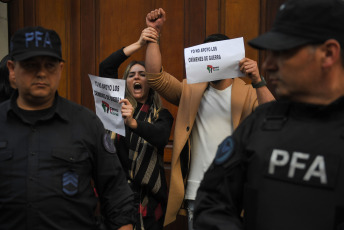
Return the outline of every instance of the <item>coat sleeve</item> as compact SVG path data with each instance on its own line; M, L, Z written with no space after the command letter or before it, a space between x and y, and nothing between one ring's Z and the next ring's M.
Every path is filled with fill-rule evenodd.
M99 76L102 77L113 78L118 79L118 69L121 64L129 57L125 55L123 51L124 46L123 48L120 49L116 51L109 56L105 59L99 64Z
M161 96L169 102L177 106L179 105L180 97L181 99L182 89L183 87L181 82L173 76L168 73L164 71L163 71L159 73L147 73L146 71L146 76L149 84L151 88L158 92Z
M157 147L158 148L164 148L168 142L173 122L173 117L170 112L166 109L162 109L159 113L159 117L158 118L155 122L151 123L150 123L146 121L137 121L138 125L137 129L133 130L131 130L140 136L152 145Z

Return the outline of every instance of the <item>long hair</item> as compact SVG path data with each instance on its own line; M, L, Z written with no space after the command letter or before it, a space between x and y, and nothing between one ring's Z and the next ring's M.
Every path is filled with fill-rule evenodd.
M162 105L161 99L158 93L151 88L149 90L148 98L153 97L153 102L155 106L159 109L163 106ZM143 61L138 61L134 60L130 62L126 68L125 71L123 75L123 79L126 80L127 80L128 76L129 76L130 70L135 64L138 64L144 67L145 69L145 65ZM132 105L135 110L137 106L137 102L133 95L132 95L128 89L127 85L126 84L125 93L125 98L129 100L129 101Z
M9 71L7 67L7 61L10 59L8 54L1 60L0 67L0 102L4 101L10 98L11 95L13 91L13 89L10 84L9 79Z

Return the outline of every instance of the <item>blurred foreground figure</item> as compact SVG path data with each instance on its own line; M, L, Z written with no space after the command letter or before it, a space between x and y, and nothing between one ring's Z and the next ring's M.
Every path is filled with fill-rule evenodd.
M325 230L344 229L344 160L343 156L344 146L344 25L343 21L344 9L344 0L290 0L281 5L272 30L249 42L255 48L267 50L267 58L263 65L276 88L279 101L262 105L240 125L236 131L219 145L215 159L205 175L197 194L195 209L194 229L206 229L289 230ZM244 209L244 219L240 216Z

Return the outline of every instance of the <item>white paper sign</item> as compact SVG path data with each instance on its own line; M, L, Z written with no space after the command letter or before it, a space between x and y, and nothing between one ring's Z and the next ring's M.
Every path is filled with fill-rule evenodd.
M184 49L185 64L187 81L188 84L203 82L207 82L229 78L234 78L244 76L239 67L239 61L245 57L245 51L244 42L242 37L238 38L214 42L202 44Z
M125 137L125 127L121 112L121 104L117 103L124 98L125 92L125 80L119 79L104 78L88 74L92 85L95 104L96 113L97 115L103 123L104 127Z

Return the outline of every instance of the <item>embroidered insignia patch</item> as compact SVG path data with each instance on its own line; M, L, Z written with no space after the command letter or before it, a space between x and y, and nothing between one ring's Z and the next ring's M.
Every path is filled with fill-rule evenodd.
M216 165L220 165L224 163L225 161L229 159L233 152L234 148L234 142L232 137L230 136L229 135L218 147L218 149L215 158L214 162Z
M116 153L116 149L114 145L114 140L111 139L111 133L105 133L103 136L103 145L107 152L115 154Z
M62 177L62 189L65 194L69 196L71 196L75 195L78 191L78 177L79 177L76 172L69 171L65 173L64 173Z

